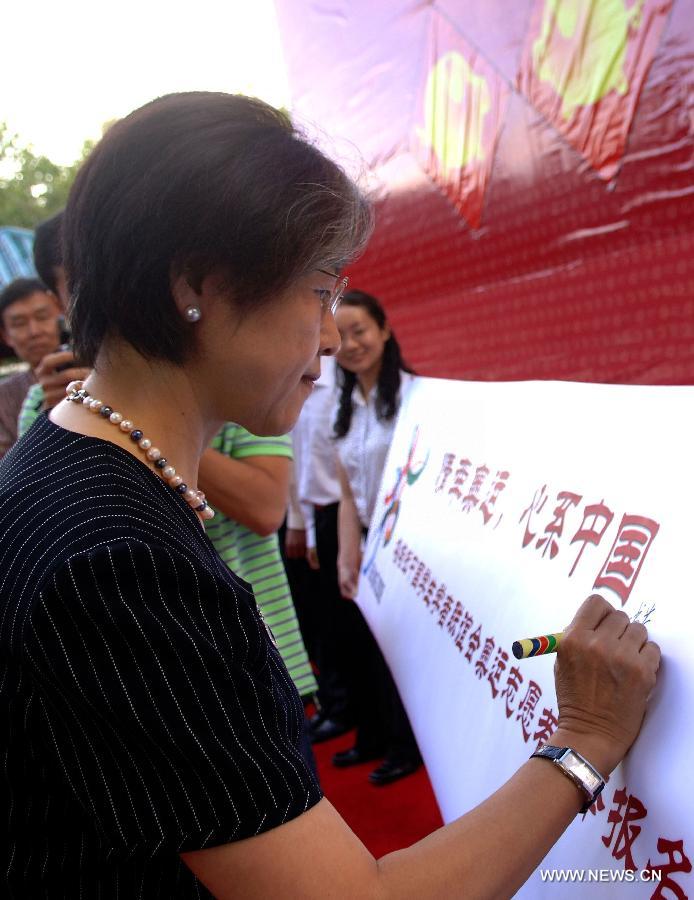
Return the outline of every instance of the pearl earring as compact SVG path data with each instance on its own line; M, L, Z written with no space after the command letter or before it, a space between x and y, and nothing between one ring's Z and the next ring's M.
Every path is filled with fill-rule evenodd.
M196 323L201 319L202 315L201 311L199 307L195 305L188 305L184 310L184 315L187 321L191 323Z

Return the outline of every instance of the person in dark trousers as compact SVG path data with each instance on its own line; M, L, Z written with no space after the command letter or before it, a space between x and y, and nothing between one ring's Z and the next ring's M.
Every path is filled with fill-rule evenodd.
M350 675L351 670L347 618L350 612L340 593L337 577L337 514L340 492L332 427L337 408L334 359L330 358L323 363L321 375L305 405L293 431L296 503L290 509L292 524L299 527L288 533L286 546L289 551L289 537L301 535L306 567L304 588L309 590L315 637L315 659L318 667L319 689L318 695L319 709L310 722L310 733L313 744L328 740L349 731L356 720L356 701Z
M411 370L403 361L398 342L387 322L385 313L377 299L361 291L350 291L344 298L336 319L342 342L337 358L338 364L339 403L334 427L339 463L340 482L338 580L342 596L349 599L355 597L361 560L361 546L371 519L401 400L412 379ZM335 766L345 767L383 756L383 762L368 776L373 785L387 785L414 772L422 763L417 743L396 686L378 645L357 605L351 602L348 607L353 690L357 700L357 735L354 747L336 754L333 759Z

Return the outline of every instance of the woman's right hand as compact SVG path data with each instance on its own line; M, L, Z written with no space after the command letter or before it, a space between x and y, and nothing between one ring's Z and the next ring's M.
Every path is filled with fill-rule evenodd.
M353 599L356 595L358 583L360 564L338 558L338 579L340 591L343 598L348 599Z
M558 647L555 676L559 713L557 730L550 740L553 745L569 746L581 753L606 777L624 757L640 731L648 698L654 688L661 655L659 647L648 639L646 627L639 623L632 623L624 612L617 610L599 595L592 595L582 605L564 635Z

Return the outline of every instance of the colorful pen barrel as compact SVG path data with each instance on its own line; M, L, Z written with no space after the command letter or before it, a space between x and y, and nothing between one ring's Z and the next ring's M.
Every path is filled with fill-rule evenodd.
M515 641L512 646L512 651L515 657L519 659L543 655L555 652L562 637L562 632Z

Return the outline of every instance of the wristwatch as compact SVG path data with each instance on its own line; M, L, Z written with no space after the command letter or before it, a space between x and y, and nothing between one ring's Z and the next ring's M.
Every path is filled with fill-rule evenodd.
M586 801L580 812L585 814L595 801L605 786L605 780L591 764L575 750L567 747L557 747L545 744L534 753L530 757L546 758L551 761L585 793Z

